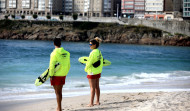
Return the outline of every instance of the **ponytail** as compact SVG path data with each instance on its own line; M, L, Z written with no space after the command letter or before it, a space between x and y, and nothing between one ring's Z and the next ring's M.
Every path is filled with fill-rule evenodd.
M98 37L96 37L90 41L90 43L91 41L93 45L96 44L96 48L98 48L100 43L103 41Z

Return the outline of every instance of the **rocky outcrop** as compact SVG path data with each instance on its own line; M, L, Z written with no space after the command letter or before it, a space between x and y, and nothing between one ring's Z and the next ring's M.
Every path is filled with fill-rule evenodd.
M146 27L142 26L125 26L113 24L111 25L98 25L97 27L89 29L81 29L74 27L72 27L72 23L65 25L59 24L55 25L42 25L40 24L26 25L26 23L19 23L22 25L18 25L13 28L15 29L4 29L0 30L0 39L12 39L33 40L52 40L56 37L58 37L65 41L71 41L75 42L80 41L88 41L93 38L97 36L101 38L102 38L103 42L108 43L115 43L136 44L157 45L164 45L183 46L190 46L190 37L181 34L175 35L171 35L170 33L164 32L160 30Z

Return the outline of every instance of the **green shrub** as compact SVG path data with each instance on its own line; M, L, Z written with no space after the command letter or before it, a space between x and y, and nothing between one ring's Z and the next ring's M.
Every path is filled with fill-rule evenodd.
M10 15L6 15L3 17L7 20L9 16Z
M75 13L73 15L73 20L77 20L78 19L78 15L79 14Z
M63 21L63 15L59 15L59 19Z
M21 18L24 19L25 19L25 15L21 15Z
M51 19L51 16L49 15L46 16L47 19Z
M35 19L39 18L38 17L38 15L34 14L33 17Z
M12 18L15 19L15 15L11 15Z

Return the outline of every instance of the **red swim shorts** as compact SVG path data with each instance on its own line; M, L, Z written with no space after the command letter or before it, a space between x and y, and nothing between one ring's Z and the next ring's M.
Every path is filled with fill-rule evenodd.
M94 75L87 75L87 78L90 79L96 79L101 77L101 73Z
M51 80L50 78L51 85L64 85L65 83L66 76L53 76L52 78L52 82Z

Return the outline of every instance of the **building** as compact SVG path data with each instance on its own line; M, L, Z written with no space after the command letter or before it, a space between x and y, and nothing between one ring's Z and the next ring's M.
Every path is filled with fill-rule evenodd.
M45 15L56 15L62 13L63 8L62 3L63 5L63 1L61 0L6 0L6 12L7 14L24 15L31 15L35 14L44 16Z
M74 0L73 3L74 4L72 8L73 9L72 13L76 13L80 16L87 16L89 9L89 0Z
M76 13L80 16L96 17L108 17L113 16L113 6L114 0L73 0L73 2L72 13ZM65 11L67 13L71 13L68 11L66 11L67 9L65 8Z
M90 5L89 8L89 16L96 17L109 17L113 16L113 5L114 1L113 3L114 0L90 0L89 5Z
M131 18L135 17L133 18L144 18L145 10L145 0L122 0L122 13L123 17Z
M183 3L183 16L186 20L186 18L189 19L190 19L190 0L184 0Z
M139 19L144 18L145 10L145 0L135 0L134 9L135 10L134 13L135 11L134 16L136 18L141 18Z
M89 16L96 17L102 17L103 15L103 10L104 10L103 6L104 8L103 4L103 0L90 0L89 5L90 5L89 8L89 12L88 10Z
M164 11L163 13L164 9L164 0L145 0L145 17L146 19L159 20L159 19L162 20L164 19L164 13L163 15Z
M73 13L73 0L63 0L63 14L65 15L69 15Z
M134 4L135 0L122 0L121 4L122 4L121 8L122 14L123 17L132 18L134 17L134 12L135 14L134 8Z
M110 17L115 15L113 14L120 14L120 12L116 10L119 9L120 9L120 0L1 0L0 5L1 6L0 11L6 13L6 14L23 15L31 15L36 14L41 16L52 15L61 15L59 14L68 15L73 15L71 14L76 13L80 16L86 16L91 17L89 16L96 17ZM119 7L118 5L119 3ZM4 12L3 10L4 8Z
M167 16L167 18L170 18L168 19L173 18L182 18L183 3L183 1L181 0L164 0L164 11Z
M113 5L112 7L113 3L113 0L102 0L103 9L102 12L103 15L101 15L105 17L109 17L113 16ZM117 8L117 4L115 4L116 6Z
M6 0L1 0L0 3L0 13L5 13L6 9Z

